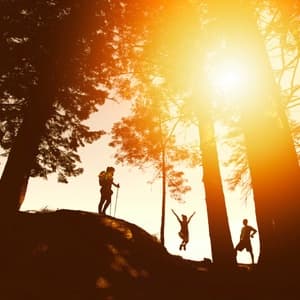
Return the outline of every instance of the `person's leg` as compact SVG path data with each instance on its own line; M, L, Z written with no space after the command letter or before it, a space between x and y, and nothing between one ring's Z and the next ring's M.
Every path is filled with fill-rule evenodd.
M235 257L237 260L238 251L242 251L244 248L242 244L241 245L241 240L236 246L234 249L235 253Z
M183 239L180 245L179 250L182 250L184 247L184 242Z
M104 211L102 210L103 208L103 204L104 206L105 199L104 195L101 195L101 197L98 207L98 213L100 214Z
M252 263L253 265L254 263L254 257L252 249L250 252L249 252L251 257Z
M107 197L105 204L104 203L103 213L106 214L106 210L111 203L111 197Z
M186 246L189 241L188 239L184 239L183 245L183 249L186 250Z

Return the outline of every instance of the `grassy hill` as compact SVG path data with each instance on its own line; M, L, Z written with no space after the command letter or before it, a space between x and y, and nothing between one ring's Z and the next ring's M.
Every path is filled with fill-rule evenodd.
M104 299L108 300L177 299L221 299L293 299L294 292L288 284L288 280L284 281L270 274L262 274L257 271L241 267L231 271L214 270L214 266L203 262L197 262L185 260L180 257L169 254L156 239L137 226L119 219L81 211L59 210L54 212L37 212L33 213L23 212L18 213L16 217L3 231L0 253L1 257L0 280L0 299L37 300L75 300Z

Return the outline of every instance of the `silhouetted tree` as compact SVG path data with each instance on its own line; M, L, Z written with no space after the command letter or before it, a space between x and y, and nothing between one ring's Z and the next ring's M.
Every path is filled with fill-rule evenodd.
M60 168L59 179L65 182L65 177L78 174L81 170L75 168L75 164L79 159L76 153L77 148L85 142L91 142L100 136L102 132L90 132L86 126L79 124L92 112L96 111L96 105L104 102L104 93L96 89L96 76L91 73L97 71L93 68L84 73L80 68L88 68L91 64L88 52L92 44L93 39L97 38L95 28L93 32L90 28L95 11L95 3L88 6L79 1L70 6L67 2L57 2L27 1L19 3L12 1L6 1L1 20L3 25L1 37L4 45L1 51L6 59L1 69L2 77L1 96L10 111L14 112L13 119L3 120L2 124L9 127L11 123L20 126L9 132L10 136L0 144L10 149L6 165L1 178L1 205L5 206L4 212L8 209L13 211L19 208L23 200L20 194L20 190L24 189L28 176L35 173L40 175ZM4 109L5 115L8 109ZM85 101L89 98L90 102Z
M192 109L197 111L197 125L199 129L201 144L201 154L203 157L203 171L205 174L203 180L205 188L207 207L209 211L208 216L209 229L212 246L212 254L215 265L226 266L233 265L235 261L232 242L229 227L225 205L221 179L218 166L218 161L214 134L211 132L213 125L209 101L212 99L204 97L194 89L198 85L205 87L208 83L206 77L200 75L204 68L204 58L203 54L206 50L207 36L203 31L207 18L205 14L206 8L202 1L195 1L187 3L184 1L178 1L175 6L173 2L165 6L160 15L160 27L156 29L155 33L154 46L149 48L152 52L152 61L155 61L159 67L160 74L165 78L169 85L183 93L192 94L191 98L195 105L191 105ZM196 103L203 103L199 113ZM202 140L208 141L208 135L211 139L209 145Z
M282 257L290 257L289 264L294 260L298 251L295 247L292 251L287 245L291 244L295 236L299 237L299 203L298 205L300 183L298 162L286 115L280 103L281 99L280 89L274 79L271 66L266 51L263 38L259 32L254 16L254 8L245 3L241 5L239 1L231 1L226 3L226 7L217 1L209 1L214 4L212 8L218 21L216 28L225 35L232 51L236 51L236 44L244 54L244 59L249 60L254 56L260 67L252 78L256 83L245 97L247 105L241 106L241 126L245 136L246 148L254 196L257 219L260 235L261 249L259 262L263 264L278 263ZM284 263L288 263L285 258Z
M1 64L1 96L0 117L1 145L9 154L0 182L0 187L2 211L17 211L21 205L29 176L45 176L52 172L58 172L59 181L66 182L66 177L80 174L83 169L76 167L80 157L76 154L78 148L97 139L104 133L100 130L94 132L81 123L105 101L107 95L114 85L115 94L120 93L126 98L130 84L127 78L122 78L120 74L131 71L127 63L138 52L136 48L140 47L136 38L138 31L144 32L138 24L128 25L141 11L141 4L134 4L127 10L126 2L108 1L25 1L11 1L1 2L1 57L5 58Z
M188 160L195 164L196 161L199 162L199 155L187 147L187 145L181 146L176 143L176 128L179 122L180 112L171 109L170 108L171 103L165 99L166 95L157 92L155 95L149 93L145 95L141 95L136 101L132 108L132 114L114 125L112 131L112 140L109 145L117 149L115 156L117 162L130 164L143 169L150 166L156 174L154 180L158 177L162 179L162 208L160 238L162 245L165 241L164 235L165 219L166 193L167 185L173 198L180 200L183 194L190 190L189 186L185 184L184 172L175 170L176 163L180 163L182 167L183 160ZM153 87L152 89L159 89Z
M197 113L200 143L200 148L203 159L203 180L205 191L205 196L207 209L213 261L217 267L231 268L236 262L233 250L233 245L231 237L225 202L225 198L223 190L217 148L214 126L213 113L212 107L210 103L210 99L204 94L198 94L200 104L198 113Z

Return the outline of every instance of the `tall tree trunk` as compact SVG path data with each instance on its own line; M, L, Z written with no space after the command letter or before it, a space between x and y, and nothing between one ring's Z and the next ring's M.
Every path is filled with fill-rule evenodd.
M39 78L38 84L32 92L32 96L19 131L10 151L0 182L0 210L2 213L2 217L11 215L18 211L24 199L28 180L32 166L38 152L39 145L42 138L45 133L46 123L52 113L52 106L55 100L55 95L63 77L64 72L69 66L69 59L72 55L75 48L74 46L79 36L86 32L93 26L92 22L96 7L97 1L93 1L88 3L83 3L72 10L72 14L63 25L52 28L47 28L47 36L49 43L49 48L45 52L47 54L37 67ZM33 51L41 52L39 45Z
M38 151L39 144L44 132L46 122L49 116L54 95L53 86L49 81L49 75L45 75L36 89L31 102L25 115L24 120L19 130L18 134L9 154L0 182L0 188L1 200L0 202L1 210L4 214L18 211L24 199L30 171ZM43 99L39 98L43 96Z
M207 208L210 239L211 240L212 258L215 266L229 268L233 266L236 262L230 231L225 203L225 199L222 186L222 182L219 167L218 157L214 131L214 127L211 115L211 108L207 99L201 99L203 103L199 112L199 122L198 124L200 140L200 149L202 154L203 168L203 180L205 191L205 196Z
M253 188L255 205L261 245L259 262L264 265L277 264L281 261L286 265L292 266L295 261L299 261L298 256L300 246L295 244L295 240L300 238L300 172L296 153L289 127L287 117L283 108L280 104L280 91L275 81L263 39L258 30L254 15L246 1L231 0L226 3L226 9L217 1L213 1L215 12L218 22L217 29L225 35L228 42L232 44L233 49L240 53L246 53L245 60L255 60L260 67L256 74L256 82L255 91L247 96L247 105L242 110L241 124L245 135L249 165Z
M267 231L272 230L268 237L266 235L262 244L269 253L265 256L263 248L260 262L267 265L282 264L286 267L291 268L298 261L299 246L288 247L295 243L295 238L300 238L300 171L296 153L288 123L287 117L282 105L280 105L280 90L275 81L270 62L265 49L264 42L259 32L254 19L250 14L249 10L244 10L244 16L249 22L248 31L244 33L248 38L249 48L252 44L257 45L256 50L252 53L260 60L260 72L265 76L261 81L266 83L262 88L260 95L258 95L258 100L263 103L257 107L262 111L251 114L244 112L244 124L252 118L252 125L248 124L243 126L246 138L251 144L247 143L249 161L250 167L254 190L257 211L260 210L259 224L266 223L266 219L268 220ZM259 147L255 151L253 147ZM272 213L271 218L268 216Z
M279 245L275 231L275 208L278 203L277 199L274 196L274 188L275 190L272 174L274 168L272 162L274 159L273 154L276 154L276 150L272 153L270 150L271 139L266 133L266 123L262 122L263 117L261 116L259 112L251 114L248 110L248 113L243 116L241 124L244 134L249 167L251 176L251 180L255 205L255 209L260 239L260 252L259 263L262 265L266 265L271 266L276 258L276 250Z

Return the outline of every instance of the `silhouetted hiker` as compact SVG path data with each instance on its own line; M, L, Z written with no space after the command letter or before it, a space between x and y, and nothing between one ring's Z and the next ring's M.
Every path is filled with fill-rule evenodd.
M237 250L241 251L244 249L249 252L251 256L252 264L254 264L254 257L253 253L252 248L250 237L253 238L254 234L258 231L252 227L248 225L248 220L246 219L243 220L243 225L244 225L241 230L240 239L239 243L236 245L235 250L235 255L237 255Z
M172 208L172 211L175 216L180 224L180 230L178 233L182 241L179 247L179 250L186 250L186 246L189 241L189 234L188 225L195 212L194 212L188 219L186 215L182 214L182 218L181 220Z
M100 203L99 203L98 207L98 211L101 215L101 213L105 214L107 207L110 205L111 201L111 197L113 193L111 186L113 185L119 189L120 185L115 183L114 184L113 177L115 169L112 167L107 167L106 171L101 171L99 175L98 174L99 180L99 184L101 187L100 191L101 195Z

